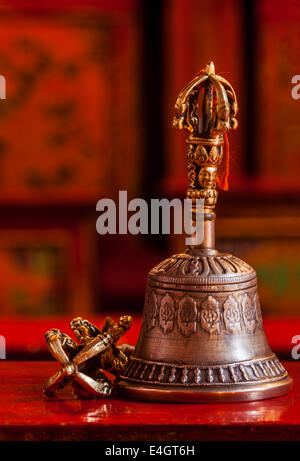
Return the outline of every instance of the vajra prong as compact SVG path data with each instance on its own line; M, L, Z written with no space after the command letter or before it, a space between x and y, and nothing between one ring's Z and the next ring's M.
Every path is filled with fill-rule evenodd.
M54 358L62 365L61 369L46 381L43 389L46 396L51 397L60 389L64 387L70 383L78 387L86 390L91 395L107 397L112 393L113 385L104 372L105 369L117 377L128 363L128 359L134 349L132 346L124 345L120 347L116 346L117 342L131 326L133 320L131 316L122 316L116 324L110 317L106 318L103 328L100 330L88 321L79 317L72 320L70 324L78 343L70 337L56 329L52 329L45 333L47 347Z

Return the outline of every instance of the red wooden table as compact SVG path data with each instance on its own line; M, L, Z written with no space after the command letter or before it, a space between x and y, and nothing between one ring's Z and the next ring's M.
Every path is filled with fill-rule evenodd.
M2 360L0 364L0 440L107 440L111 441L128 440L175 440L300 440L300 362L284 363L295 382L290 395L274 399L247 403L223 404L160 404L126 400L116 397L105 399L75 400L68 388L64 389L53 399L44 399L41 389L43 382L60 367L56 362L13 362Z

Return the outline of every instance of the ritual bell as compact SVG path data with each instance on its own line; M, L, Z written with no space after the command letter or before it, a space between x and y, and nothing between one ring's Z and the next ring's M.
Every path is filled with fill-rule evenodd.
M270 348L264 333L260 304L257 289L257 279L255 270L239 258L215 249L215 208L218 193L216 187L226 189L228 166L228 147L227 132L237 127L236 115L238 108L235 92L230 84L222 77L215 74L214 64L210 62L179 94L175 107L174 127L190 131L187 141L188 190L186 195L194 203L198 198L203 200L204 236L201 244L188 246L184 252L172 256L152 269L148 276L142 325L140 335L134 352L120 377L116 387L120 393L126 397L151 401L174 402L216 402L257 400L275 397L288 393L293 381Z

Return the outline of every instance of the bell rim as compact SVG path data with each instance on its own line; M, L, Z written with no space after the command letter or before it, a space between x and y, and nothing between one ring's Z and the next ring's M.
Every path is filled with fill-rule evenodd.
M275 398L288 394L292 387L293 380L288 374L281 379L271 382L248 384L237 384L230 386L219 385L208 389L200 386L196 388L183 388L175 386L163 386L141 383L133 383L122 379L115 385L115 390L120 396L137 400L172 403L215 403L253 401Z

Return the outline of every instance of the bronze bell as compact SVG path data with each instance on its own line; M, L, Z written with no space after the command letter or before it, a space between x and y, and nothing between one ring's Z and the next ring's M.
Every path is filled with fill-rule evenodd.
M119 392L125 396L138 399L157 401L190 402L242 401L264 399L286 394L291 386L292 380L269 346L264 333L255 270L239 258L216 250L214 233L215 217L214 209L217 199L216 185L226 189L227 130L237 128L236 115L238 108L235 92L230 84L222 77L215 75L214 64L210 63L179 94L175 107L176 114L173 123L175 127L189 130L187 154L189 184L186 197L193 199L204 199L204 239L200 245L189 246L184 253L177 254L162 262L149 272L141 332L134 352L117 385ZM223 164L223 178L220 172Z

